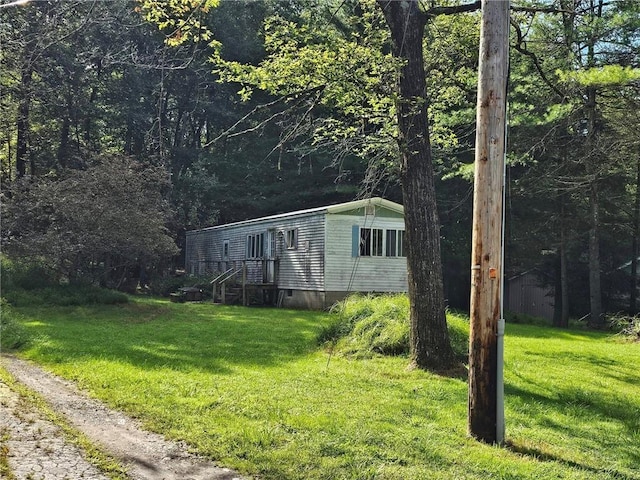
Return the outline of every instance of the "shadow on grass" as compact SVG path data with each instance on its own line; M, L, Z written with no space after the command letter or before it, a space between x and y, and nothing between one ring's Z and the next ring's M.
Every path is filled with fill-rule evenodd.
M146 368L185 370L196 369L218 373L229 373L235 365L252 365L269 366L291 361L316 349L315 338L327 315L320 312L305 312L275 309L214 306L210 304L186 304L152 303L148 301L118 306L54 308L47 311L24 311L28 319L26 325L36 340L34 346L38 355L56 363L65 363L88 358L114 360Z
M624 427L626 435L632 438L640 432L640 418L637 405L619 396L603 394L594 390L557 387L553 396L548 396L530 391L507 383L505 387L505 397L519 397L522 403L532 405L535 410L546 411L563 411L572 415L571 422L561 423L550 419L545 416L534 421L555 431L562 431L574 438L583 438L590 441L594 439L594 430L591 426L595 420L604 421L613 421ZM598 469L584 465L579 465L574 462L537 449L515 444L511 446L514 451L543 459L556 461L600 473L604 473L605 469ZM628 457L630 464L640 465L640 455L637 448L626 448L621 451L621 455ZM616 471L616 478L640 478L640 477L628 477ZM535 419L537 412L532 410L530 416Z
M609 335L601 331L592 331L584 329L575 328L571 329L563 329L545 326L518 324L513 324L507 323L505 330L506 336L517 337L541 339L587 340L601 339Z
M517 443L507 442L506 448L515 453L529 457L533 457L538 460L548 462L554 462L561 463L569 467L579 469L595 475L613 475L614 478L621 480L637 480L638 477L625 474L618 471L613 471L610 469L601 469L562 458L562 457L541 450L537 448L518 444Z

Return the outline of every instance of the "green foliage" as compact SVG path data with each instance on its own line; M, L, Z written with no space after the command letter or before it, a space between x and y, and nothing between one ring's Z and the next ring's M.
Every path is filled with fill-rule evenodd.
M219 4L219 0L138 0L141 6L136 8L142 11L146 20L157 25L159 29L168 31L166 41L169 45L176 46L188 41L200 41L209 42L209 46L218 46L217 42L211 40L212 34L202 21L202 16L207 14L211 8L216 8Z
M152 264L171 257L178 249L165 227L170 211L164 197L164 191L169 187L167 173L161 168L141 164L129 158L120 156L102 156L96 164L85 170L68 171L59 179L44 178L16 181L3 202L3 242L6 252L14 258L43 259L61 275L73 280L106 281L116 268L133 268L143 262Z
M343 149L347 143L351 154L366 160L375 157L379 162L395 165L397 158L397 148L395 144L395 80L398 63L388 51L389 35L379 10L373 1L355 2L332 2L309 5L296 15L274 15L266 19L264 25L264 45L266 56L258 65L227 60L221 57L212 58L216 71L222 82L242 84L239 96L246 101L258 90L289 98L289 103L302 111L300 121L294 130L308 123L305 119L313 112L314 119L309 134L313 145Z
M1 260L2 271L3 303L6 299L8 311L12 311L8 304L17 307L21 307L33 305L49 306L69 306L101 304L106 305L125 303L130 299L123 293L81 283L67 284L61 284L53 271L42 262L13 261L3 256Z
M12 305L16 307L33 306L55 306L106 305L120 304L129 302L129 297L125 294L121 292L101 288L88 285L58 285L42 288L29 289L17 288L7 289L3 293L7 301Z
M151 295L163 297L168 297L171 293L175 292L182 287L198 287L202 289L205 297L211 297L212 287L209 283L214 279L209 276L166 276L164 277L152 278L149 286Z
M22 326L21 321L20 314L16 312L4 297L0 297L0 351L9 350L15 350L26 346L29 341L29 336L27 330Z
M354 357L370 357L375 354L390 355L408 355L410 350L409 338L410 332L408 297L404 294L388 295L372 295L354 294L334 306L332 310L333 321L321 330L318 340L321 344L331 342L337 352ZM468 351L468 321L461 316L449 313L447 317L450 338L454 351L459 355L466 355Z
M631 340L640 341L640 315L630 316L632 315L617 314L607 315L607 321L611 329L622 336Z
M4 255L0 256L0 273L1 277L0 282L4 291L15 288L29 290L44 288L58 284L57 279L53 270L42 261L34 260L29 261L21 260L13 260Z
M551 322L547 319L542 317L538 317L521 313L516 313L508 311L505 314L505 321L509 323L520 324L534 325L541 326L550 326Z
M566 83L574 82L582 86L595 86L599 87L608 86L622 86L630 83L634 81L640 80L640 68L633 68L629 66L613 65L604 65L600 67L587 69L582 71L563 71L559 70L556 72L561 82Z

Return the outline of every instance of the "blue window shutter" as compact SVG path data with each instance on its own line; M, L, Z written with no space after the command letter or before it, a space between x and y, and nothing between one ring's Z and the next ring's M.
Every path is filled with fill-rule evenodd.
M359 226L357 225L353 225L352 228L352 257L358 257L359 255L359 243L360 239L359 230Z

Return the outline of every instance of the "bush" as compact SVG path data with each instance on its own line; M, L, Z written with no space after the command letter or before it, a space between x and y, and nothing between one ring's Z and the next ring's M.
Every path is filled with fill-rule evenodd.
M56 306L75 306L93 304L105 304L107 305L125 303L129 302L129 297L124 293L86 285L57 285L44 288L28 290L18 288L10 289L5 292L5 297L10 304L17 307L49 305Z
M507 311L505 311L505 320L507 323L532 325L539 326L544 326L546 327L551 326L551 321L547 319L542 317L538 317L522 313L518 313Z
M210 282L213 278L209 276L167 276L153 279L150 283L150 294L157 296L168 297L171 293L176 292L182 287L197 287L203 290L204 298L211 298L212 288Z
M14 261L2 256L0 259L1 283L4 290L15 288L30 290L48 287L57 284L54 273L43 263L35 261Z
M319 343L333 342L339 352L360 357L366 357L374 354L393 355L407 355L410 350L409 300L405 294L379 296L355 294L340 302L331 310L336 319L321 331L318 338ZM449 314L448 319L449 332L453 349L459 355L466 355L468 350L468 322L462 316Z
M633 316L620 314L609 315L607 319L609 326L612 330L621 335L640 342L640 315Z
M0 298L0 350L15 350L27 345L29 338L27 332L19 320L19 316L11 307L4 298Z

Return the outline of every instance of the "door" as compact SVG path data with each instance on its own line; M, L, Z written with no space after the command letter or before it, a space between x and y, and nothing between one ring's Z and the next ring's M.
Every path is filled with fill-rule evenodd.
M263 281L266 283L275 283L275 269L276 247L276 229L270 229L267 231L264 260L265 262L264 276Z

